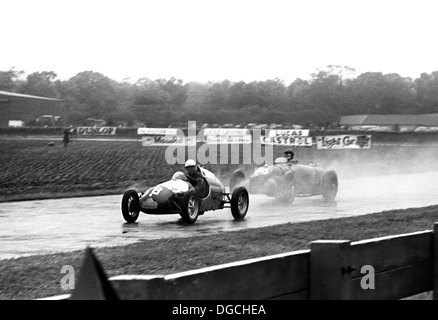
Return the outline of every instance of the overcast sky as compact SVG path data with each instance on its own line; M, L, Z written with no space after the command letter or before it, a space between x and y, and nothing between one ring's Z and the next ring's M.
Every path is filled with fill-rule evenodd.
M438 49L436 16L438 11L438 0L368 0L364 1L318 0L311 1L305 0L156 0L0 0L1 15L0 70L5 71L13 67L28 74L37 71L55 71L61 80L66 80L80 72L90 70L101 73L117 81L128 78L132 81L145 77L152 79L175 77L185 82L196 81L202 82L227 80L251 82L277 78L289 83L297 78L308 79L313 72L330 64L348 66L356 69L357 73L369 72L398 73L402 76L416 78L424 72L438 71Z

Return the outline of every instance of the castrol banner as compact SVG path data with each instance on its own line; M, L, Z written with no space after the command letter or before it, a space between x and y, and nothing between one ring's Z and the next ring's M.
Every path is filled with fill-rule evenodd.
M302 136L304 137L292 136L261 136L260 139L261 144L268 145L282 145L286 146L303 147L312 147L312 143L313 143L312 137Z

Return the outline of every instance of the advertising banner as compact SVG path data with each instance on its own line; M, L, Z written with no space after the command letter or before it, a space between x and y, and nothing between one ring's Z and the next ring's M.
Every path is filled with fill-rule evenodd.
M260 136L261 144L284 145L284 146L305 147L312 147L312 143L313 141L312 137L308 137L288 136Z
M250 130L246 129L237 129L215 128L205 128L204 131L204 141L208 144L250 144L252 141L252 137L250 133Z
M174 136L178 135L178 129L174 128L138 128L137 130L137 134L140 135L151 135L156 136L165 135Z
M252 140L252 135L234 136L219 135L217 136L206 136L204 141L208 144L251 144Z
M21 120L9 120L8 123L8 127L22 127L24 126L24 122Z
M285 129L281 130L270 130L269 132L269 136L272 137L279 137L277 136L286 137L305 137L309 136L309 129L298 129L300 130L294 129Z
M147 136L143 136L142 139L142 146L146 147L149 146L181 146L196 145L196 137L187 137L179 135L174 136L170 135L165 135L153 136L149 135Z
M214 128L205 128L204 131L204 136L245 136L250 135L250 131L247 129L238 129Z
M317 149L367 149L371 148L371 135L334 135L330 136L320 136L316 137L316 141Z
M115 135L117 127L77 127L77 134L84 135Z
M138 128L137 133L142 136L142 146L179 146L196 145L196 136L191 137L191 136L186 137L183 131L179 129L173 128Z

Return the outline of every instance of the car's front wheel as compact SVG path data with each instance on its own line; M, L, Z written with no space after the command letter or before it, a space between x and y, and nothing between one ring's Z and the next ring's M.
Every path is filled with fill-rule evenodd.
M296 196L294 173L291 172L286 174L283 178L283 182L279 184L281 186L281 190L278 192L280 196L279 197L280 201L284 203L285 204L292 204Z
M181 204L181 208L182 210L180 214L184 222L191 224L195 223L200 213L200 210L199 212L201 202L198 196L197 195L195 190L189 190L183 197Z
M281 190L281 195L279 198L280 201L284 204L291 204L293 203L296 196L296 193L294 185L286 185L285 189L283 190Z
M235 220L240 220L244 219L247 213L249 206L249 197L247 189L245 187L241 186L242 187L238 187L233 191L230 203L231 205L231 211L233 216Z
M130 223L134 223L138 218L140 211L139 205L140 206L139 196L136 190L130 189L126 191L125 191L122 198L121 206L122 214L126 222Z
M336 197L338 190L338 179L336 173L333 171L329 171L324 174L323 179L322 185L323 189L322 194L324 201L329 202L329 201L333 201Z

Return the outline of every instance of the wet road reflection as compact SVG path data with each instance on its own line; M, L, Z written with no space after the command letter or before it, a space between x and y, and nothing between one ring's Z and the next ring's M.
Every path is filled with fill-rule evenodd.
M207 212L193 225L184 224L178 215L166 215L160 216L141 214L136 223L126 224L121 214L120 207L121 196L107 196L0 203L0 259L17 257L25 255L42 254L83 249L88 245L94 247L123 245L146 239L156 239L215 234L220 232L262 227L270 225L336 218L413 207L423 207L438 204L438 171L418 174L392 175L377 177L369 177L344 180L340 179L339 191L335 203L324 203L321 197L297 198L292 205L284 206L272 199L261 195L250 195L250 205L248 213L244 221L234 221L229 209Z

